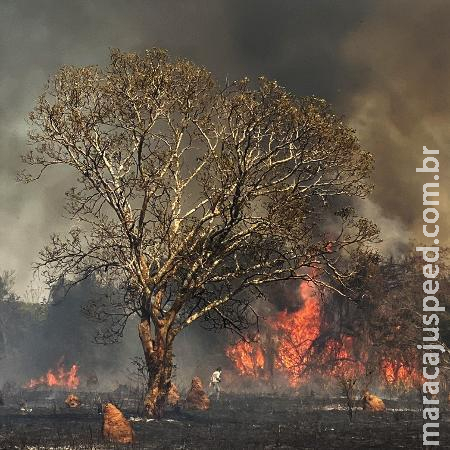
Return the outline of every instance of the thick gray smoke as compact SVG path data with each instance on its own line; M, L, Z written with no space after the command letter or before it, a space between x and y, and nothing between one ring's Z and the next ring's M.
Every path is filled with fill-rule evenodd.
M377 2L377 7L373 14L347 35L342 44L342 56L351 69L351 75L361 81L350 93L344 107L363 144L376 155L376 168L373 179L375 189L372 203L365 203L363 211L380 223L386 248L391 248L409 236L420 240L422 234L422 183L434 181L428 176L416 173L414 168L422 166L422 146L440 150L440 244L449 244L450 215L449 184L450 151L448 146L450 135L450 51L446 43L450 38L450 30L447 19L450 13L450 4L444 1L418 2Z
M316 94L336 101L345 76L345 61L339 54L339 47L349 31L355 28L368 11L362 4L342 7L325 2L287 4L258 2L221 2L106 1L88 2L22 1L2 1L0 20L0 173L1 181L0 266L16 271L17 288L22 295L31 281L30 264L47 240L50 232L64 230L69 225L62 217L63 192L66 186L66 175L56 172L42 182L31 187L15 184L15 175L20 166L20 155L26 147L26 117L47 78L63 64L85 65L107 63L109 48L116 47L126 50L139 50L155 46L167 48L172 54L191 58L213 70L219 78L265 74L278 80L299 94Z

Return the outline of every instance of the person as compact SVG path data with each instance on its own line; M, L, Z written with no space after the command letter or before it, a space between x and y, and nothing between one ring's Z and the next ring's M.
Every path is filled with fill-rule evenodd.
M216 393L216 399L219 400L220 394L221 373L222 371L221 367L218 367L212 374L210 380L210 387L212 387L213 392Z

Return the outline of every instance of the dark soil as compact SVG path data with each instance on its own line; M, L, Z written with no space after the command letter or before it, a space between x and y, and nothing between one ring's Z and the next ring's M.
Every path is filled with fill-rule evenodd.
M224 395L220 401L212 401L210 411L170 410L164 419L147 421L138 415L136 400L107 394L102 396L102 401L113 400L132 421L132 425L136 433L136 443L128 446L117 446L104 442L101 437L101 418L92 394L80 394L83 404L81 408L73 410L66 408L63 403L65 393L52 394L50 399L48 393L34 393L27 398L27 407L32 408L32 412L21 412L16 399L9 398L0 409L0 449L111 449L118 448L141 449L369 449L422 449L422 415L418 408L393 401L386 401L387 411L383 413L371 413L358 409L351 423L348 418L344 399L332 399L296 398L280 396L250 396ZM450 413L442 412L440 435L441 448L450 448Z

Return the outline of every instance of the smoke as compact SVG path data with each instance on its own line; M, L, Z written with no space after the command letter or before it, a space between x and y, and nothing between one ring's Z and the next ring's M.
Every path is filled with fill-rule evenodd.
M107 289L99 287L94 280L87 279L81 282L66 293L66 289L61 286L52 289L51 301L46 305L30 305L20 302L0 302L0 313L3 319L0 324L3 335L3 349L0 347L0 356L2 360L0 367L0 388L5 380L23 384L32 377L37 377L57 367L58 361L63 360L63 365L68 368L75 364L79 366L81 379L81 387L85 387L87 377L94 374L98 376L102 388L116 387L119 382L125 382L129 379L131 367L131 358L141 354L136 329L136 320L131 320L120 342L107 345L99 345L95 343L97 323L87 320L82 313L82 307L87 305L94 299L100 300L108 293Z
M382 242L372 245L379 251L385 255L397 257L410 249L409 243L414 237L414 235L401 220L397 214L390 214L384 211L379 203L375 203L374 201L365 199L356 201L355 206L361 215L376 223L380 231L382 238Z
M68 186L66 174L55 171L42 181L29 187L15 183L15 175L20 166L20 156L26 149L27 116L48 77L64 64L85 65L107 63L110 47L138 51L155 46L167 48L173 55L187 57L209 68L222 80L249 75L253 77L263 74L276 79L298 94L315 94L334 100L345 71L337 50L348 29L352 29L367 9L364 2L343 7L327 2L299 2L295 4L279 2L196 1L190 2L136 1L58 2L47 0L35 2L17 0L3 2L0 20L0 106L0 204L2 220L0 226L2 245L0 252L0 267L16 270L17 289L23 296L32 281L31 263L48 240L49 233L67 230L70 224L62 218L63 192Z
M375 188L372 200L376 204L362 208L385 228L382 236L388 244L396 239L398 244L407 237L422 239L422 183L435 181L428 175L416 174L415 168L422 166L422 146L440 150L440 242L449 244L450 205L448 192L450 153L448 147L450 132L448 125L450 118L450 53L447 45L450 35L447 18L450 13L450 4L444 1L418 2L377 2L376 9L370 18L349 33L342 45L343 59L348 62L351 75L365 79L352 93L346 108L362 142L376 157L376 168L373 179Z
M211 69L219 79L264 75L274 78L298 95L317 95L331 101L338 113L345 113L348 121L355 127L365 147L376 155L377 164L373 179L376 188L372 199L380 216L417 236L420 229L421 177L413 170L419 162L422 145L441 149L441 166L446 167L449 152L445 147L450 132L447 126L450 112L448 94L450 61L446 44L450 32L446 23L450 6L444 1L418 2L328 2L218 1L168 2L124 1L34 2L20 1L3 1L0 22L0 175L1 235L0 267L16 270L17 289L23 295L32 279L30 265L46 242L50 232L67 230L69 223L62 218L63 192L67 185L67 175L56 172L33 187L15 183L15 174L20 167L20 154L26 150L26 117L47 78L63 64L107 64L109 48L138 51L155 46L167 48L173 55L187 57ZM441 188L441 231L448 225L448 194ZM441 176L441 187L449 180Z

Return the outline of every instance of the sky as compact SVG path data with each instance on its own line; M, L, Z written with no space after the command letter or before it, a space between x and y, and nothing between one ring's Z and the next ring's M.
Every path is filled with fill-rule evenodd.
M348 0L344 2L317 0L240 1L236 0L90 0L0 0L0 270L14 270L16 274L16 289L24 298L33 299L30 289L40 287L39 277L33 274L31 266L52 232L64 232L70 224L63 216L64 191L67 187L66 173L55 171L38 184L26 185L16 182L16 174L21 168L20 155L27 151L27 116L46 81L62 65L106 65L111 48L137 52L154 47L166 48L174 57L184 57L208 68L220 80L263 75L276 80L296 95L317 95L332 103L335 112L356 130L363 146L375 155L376 165L372 180L376 188L368 201L359 204L360 211L379 224L384 241L380 248L387 253L396 251L411 238L420 239L422 224L422 184L430 180L414 171L421 163L423 145L440 151L440 211L441 243L448 242L449 219L450 91L450 26L450 2L443 0L418 1Z

